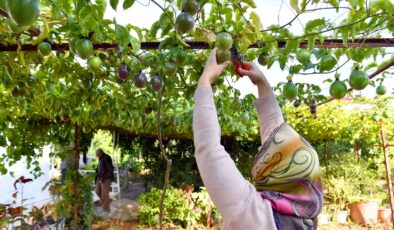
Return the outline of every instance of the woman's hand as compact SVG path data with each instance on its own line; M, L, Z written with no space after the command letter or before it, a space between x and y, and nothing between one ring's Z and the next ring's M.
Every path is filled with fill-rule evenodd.
M220 75L229 64L230 62L228 61L221 64L217 64L216 55L216 48L214 48L211 53L207 61L203 72L201 76L199 81L199 85L211 85L214 80L218 77L220 76Z
M247 65L249 70L245 69L241 67L238 68L238 72L243 76L248 76L252 82L254 84L258 86L259 94L260 98L264 96L268 93L272 92L271 86L263 73L254 62L244 62L245 65Z
M249 70L245 69L244 69L241 67L238 68L239 73L243 76L248 76L252 82L253 84L258 85L265 83L266 81L265 75L264 75L255 63L251 62L246 62L246 61L242 63L246 64L249 68Z

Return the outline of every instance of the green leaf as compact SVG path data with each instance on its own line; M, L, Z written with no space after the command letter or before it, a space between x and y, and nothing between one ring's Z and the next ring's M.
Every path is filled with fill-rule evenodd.
M270 58L268 62L267 67L269 70L274 63L275 63L276 59L275 57L270 57Z
M132 7L135 1L136 0L124 0L123 7L124 11L125 10L129 8Z
M316 37L314 36L308 36L308 50L310 51L314 48L316 40Z
M129 31L124 27L120 25L116 24L115 27L115 31L116 39L118 43L121 47L125 47L129 44L130 40L130 38Z
M280 56L279 56L278 60L281 70L285 70L284 69L286 65L287 59L288 61L288 56L286 55L282 55Z
M130 37L130 41L133 51L133 52L137 53L140 50L141 44L139 40L131 36Z
M317 27L326 25L325 24L325 19L316 19L314 20L308 21L305 27L305 31L312 31Z
M293 9L298 13L301 13L301 11L298 4L298 0L290 0L290 4Z
M291 39L287 41L285 48L285 52L290 53L294 51L294 52L298 49L299 43L298 39Z
M117 7L119 0L110 0L110 4L112 8L112 9L116 11L117 9Z
M345 47L348 47L348 43L349 29L346 29L342 30L342 37L343 43Z
M256 8L256 3L255 5L254 0L243 0L242 2L248 5L252 8Z

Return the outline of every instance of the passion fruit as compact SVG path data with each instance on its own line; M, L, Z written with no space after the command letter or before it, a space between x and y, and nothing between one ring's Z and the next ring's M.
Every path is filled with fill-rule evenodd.
M369 82L369 80L367 74L363 71L362 71L357 68L353 70L349 78L349 83L352 88L356 90L362 90L366 88Z
M118 78L124 81L128 80L130 76L130 70L127 65L126 63L122 62L119 67L118 70Z
M137 73L134 77L134 85L138 88L145 88L148 80L147 79L146 75L142 72Z
M95 56L90 58L89 57L88 64L89 68L93 70L99 70L101 68L102 64L102 59L101 61L100 57Z
M306 49L299 49L296 54L297 59L301 64L305 64L306 63L310 60L311 56L310 52Z
M86 59L90 57L93 53L93 45L91 41L87 39L80 39L76 41L75 45L75 49L77 53L82 59Z
M152 87L153 91L157 92L161 91L164 86L164 82L162 78L159 74L155 74L157 75L154 75L150 82Z
M40 4L38 0L7 0L6 5L7 11L9 15L14 22L19 25L26 26L31 25L38 17L40 13Z
M184 34L182 33L187 33L193 30L195 22L195 20L191 14L186 12L181 12L177 17L175 23L176 29L179 33Z
M293 104L295 108L298 108L301 104L301 102L299 100L295 100Z
M227 50L217 49L216 54L216 58L217 64L221 64L225 62L230 60L231 56L231 54L230 50Z
M37 47L39 54L43 56L49 56L47 55L51 54L52 48L50 43L46 42L41 42Z
M258 57L258 63L263 66L266 66L268 64L269 58L267 54L265 53L260 53Z
M177 53L176 51L174 58L175 62L178 66L182 66L186 64L187 60L187 53L183 50L180 49L180 51L179 49Z
M332 56L333 55L327 53L322 57L318 66L320 71L320 73L331 70L336 66L337 62L336 58Z
M385 86L381 85L379 85L376 89L376 93L379 95L385 95L387 92L387 90Z
M218 49L227 50L231 48L233 44L233 40L231 35L229 33L225 32L221 32L216 35L216 46Z
M5 12L7 11L6 8L6 1L8 0L0 0L0 10L1 10Z
M295 99L297 99L296 98L298 94L298 89L296 85L291 81L288 81L283 87L283 94L285 98L291 101Z
M172 76L176 75L177 71L177 64L173 62L167 62L165 65L164 70L164 74L168 76Z
M337 99L341 99L345 96L347 92L347 88L346 84L338 79L336 79L331 85L329 91L330 94L332 98Z
M183 11L191 14L191 15L195 15L199 10L200 9L200 5L198 1L194 0L183 0L182 3L182 9Z

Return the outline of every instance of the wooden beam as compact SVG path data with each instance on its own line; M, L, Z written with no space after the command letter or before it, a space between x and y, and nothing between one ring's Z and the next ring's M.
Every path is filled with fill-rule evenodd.
M359 47L394 47L394 38L372 38L368 39L355 39L354 41L349 39L346 47L342 39L326 39L322 44L319 40L315 42L315 48L336 48ZM200 41L185 41L189 45L188 49L210 49L212 48L208 43ZM118 47L117 43L97 43L93 45L95 50L114 50ZM161 42L141 42L141 50L151 50L158 49ZM0 44L0 52L8 52L17 51L19 47L15 44L6 45ZM37 51L37 45L31 44L22 44L19 50L21 51L30 52ZM55 43L51 45L53 50L69 50L69 43ZM266 44L262 42L248 46L250 49L262 47ZM285 47L287 41L278 41L278 47L281 48ZM308 41L304 41L299 44L299 47L303 48L307 47Z

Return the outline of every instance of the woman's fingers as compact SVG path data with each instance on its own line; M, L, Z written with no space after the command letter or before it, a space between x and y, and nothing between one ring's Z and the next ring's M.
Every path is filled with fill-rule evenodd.
M227 62L224 62L220 64L219 63L219 67L220 67L222 71L230 64L230 61L225 61Z
M242 76L249 76L250 75L250 71L242 68L240 67L239 66L238 71Z

